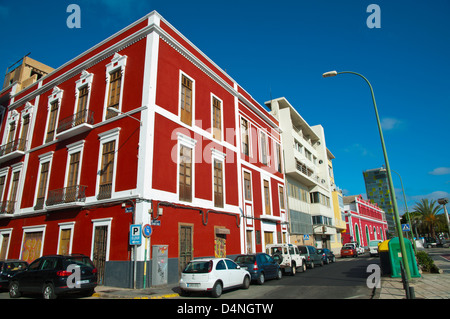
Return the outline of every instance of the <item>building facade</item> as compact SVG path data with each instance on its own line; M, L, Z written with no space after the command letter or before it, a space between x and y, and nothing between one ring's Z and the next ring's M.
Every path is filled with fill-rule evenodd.
M391 237L396 235L395 227L394 212L389 185L387 177L387 171L383 168L377 168L364 171L363 175L365 183L367 197L371 202L376 204L383 209L386 215L386 218L388 225L389 234Z
M279 121L282 132L285 166L286 185L287 189L291 242L300 245L313 245L320 248L330 248L336 251L340 248L340 242L337 235L332 198L332 183L334 188L333 168L331 163L334 156L326 147L324 130L322 126L318 125L311 127L285 98L278 98L264 103Z
M377 204L373 204L369 201L364 200L361 195L356 196L346 196L343 198L345 211L346 231L342 236L343 240L343 244L351 242L357 242L363 247L368 247L371 240L385 240L389 237L387 236L388 228L384 212Z
M175 283L187 262L193 258L208 256L231 256L246 252L264 251L266 243L288 242L286 190L284 185L282 142L277 120L252 98L246 91L158 13L152 12L22 90L14 81L0 92L0 104L5 109L0 133L3 151L0 155L0 193L2 202L0 218L1 255L5 258L19 258L31 261L42 255L80 253L90 256L99 270L100 284L141 288L146 277L148 286L156 283L151 276L155 261L151 247L163 246L168 260L156 273L164 283ZM147 224L153 227L148 247L130 244L130 226Z

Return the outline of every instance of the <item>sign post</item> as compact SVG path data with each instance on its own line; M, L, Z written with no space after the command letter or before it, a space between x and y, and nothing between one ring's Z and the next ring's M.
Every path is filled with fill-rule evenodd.
M143 287L145 290L146 286L147 270L147 251L149 239L151 235L152 231L152 229L150 225L147 224L143 226L142 233L145 238L145 246L144 265L144 280Z

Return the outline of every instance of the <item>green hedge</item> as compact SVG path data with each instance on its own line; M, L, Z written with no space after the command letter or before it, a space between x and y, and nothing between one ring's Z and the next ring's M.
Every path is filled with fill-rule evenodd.
M427 272L431 272L435 273L439 272L439 268L435 265L433 260L427 253L423 251L419 251L416 255L418 264L422 270L422 271Z

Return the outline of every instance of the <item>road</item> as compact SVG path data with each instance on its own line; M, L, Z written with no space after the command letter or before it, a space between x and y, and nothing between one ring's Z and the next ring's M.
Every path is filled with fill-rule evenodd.
M294 276L285 276L280 280L272 280L268 281L263 285L252 284L248 290L238 289L224 292L220 299L369 299L372 297L373 289L367 287L366 280L371 273L366 272L368 265L373 264L379 264L379 257L370 258L367 253L356 258L337 258L337 262L312 269L308 269L303 273L298 273ZM183 299L196 299L211 298L207 295L201 294L193 294L188 297L179 297Z

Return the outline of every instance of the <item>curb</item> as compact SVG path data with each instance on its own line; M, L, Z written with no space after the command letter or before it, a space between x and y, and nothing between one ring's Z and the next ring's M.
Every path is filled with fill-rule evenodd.
M116 295L112 295L99 292L101 293L93 293L91 297L107 299L166 299L178 297L181 296L177 293L169 294L153 296L134 296Z

